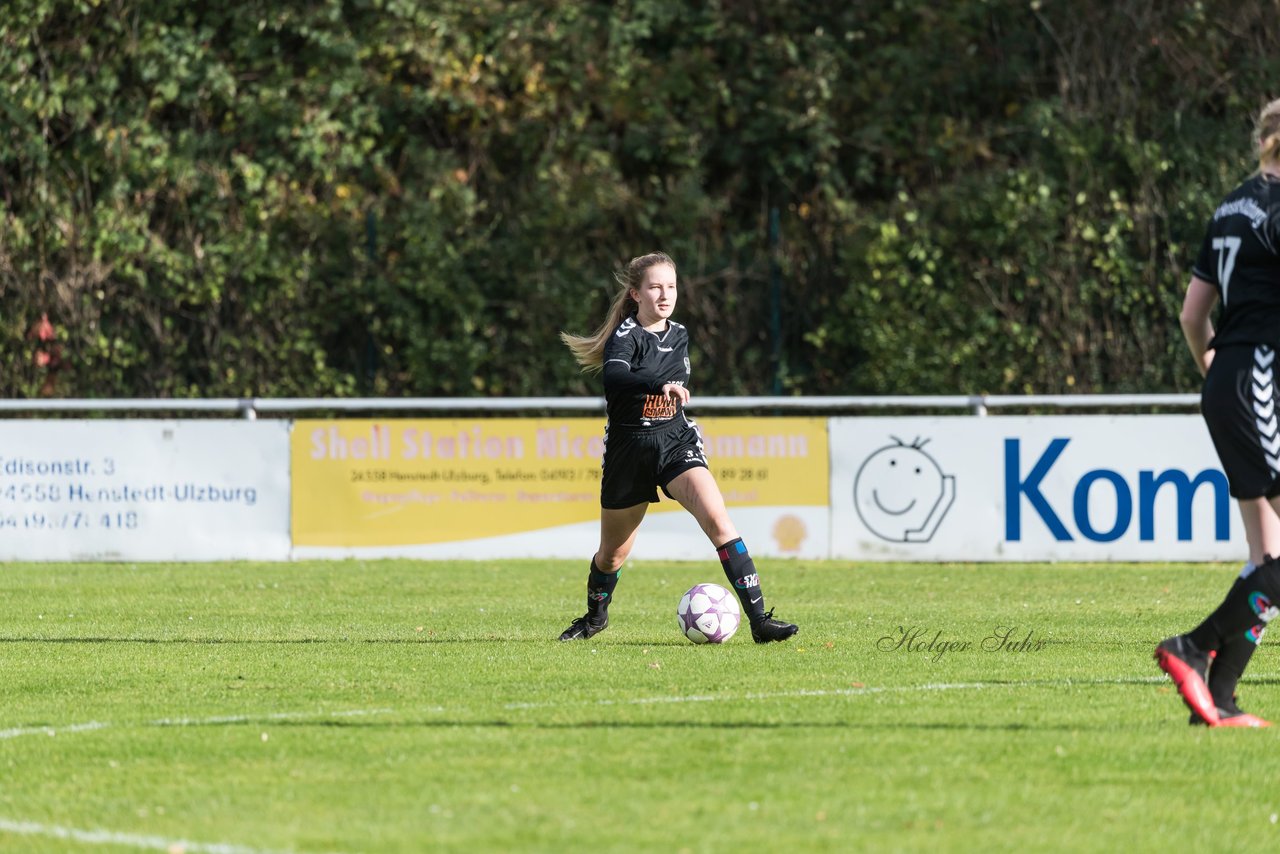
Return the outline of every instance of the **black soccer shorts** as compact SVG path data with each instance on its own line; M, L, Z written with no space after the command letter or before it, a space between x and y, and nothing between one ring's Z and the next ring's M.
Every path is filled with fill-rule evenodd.
M657 490L660 486L668 498L672 498L666 487L681 473L695 467L708 467L700 433L695 423L680 416L662 427L641 431L607 432L602 467L601 506L607 509L622 509L646 502L653 503L659 501Z
M1224 347L1216 351L1202 389L1201 410L1228 481L1230 494L1238 500L1280 495L1280 412L1277 405L1276 382L1277 367L1276 350L1266 345L1237 345Z

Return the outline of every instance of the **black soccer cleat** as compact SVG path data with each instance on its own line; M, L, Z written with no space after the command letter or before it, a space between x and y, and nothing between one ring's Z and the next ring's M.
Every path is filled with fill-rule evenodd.
M795 635L799 631L798 626L773 618L773 610L771 609L759 620L751 623L751 631L754 641L759 644L784 641Z
M559 637L559 641L566 641L588 639L607 628L609 624L607 614L602 616L602 622L595 622L589 619L588 615L575 619L571 624Z
M1163 641L1157 646L1154 655L1159 667L1172 678L1184 702L1192 714L1211 727L1219 725L1220 716L1206 682L1210 656L1200 650L1185 636L1174 636Z
M1272 726L1269 721L1248 713L1239 708L1235 695L1223 704L1216 705L1219 720L1217 726L1227 727L1266 728ZM1192 711L1189 722L1192 725L1205 725L1205 721L1197 714Z
M1219 719L1215 727L1271 728L1271 722L1240 710L1234 711L1218 708ZM1191 712L1189 722L1192 726L1207 725L1197 713Z

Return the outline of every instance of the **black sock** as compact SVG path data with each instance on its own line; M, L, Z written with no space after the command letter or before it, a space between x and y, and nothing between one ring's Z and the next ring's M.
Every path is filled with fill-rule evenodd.
M726 576L737 594L744 613L752 624L764 619L764 601L754 563L742 539L737 538L719 547L717 552Z
M1243 634L1226 640L1215 656L1209 671L1208 685L1217 708L1233 712L1239 711L1235 698L1237 685L1254 652L1257 648L1257 642L1251 638L1261 636L1265 626L1260 624Z
M1198 627L1187 634L1187 638L1203 651L1221 650L1228 639L1242 636L1260 623L1266 625L1278 611L1271 603L1280 603L1280 561L1268 557L1248 578L1237 579L1220 605Z
M1265 623L1258 623L1243 633L1225 637L1210 667L1208 681L1210 691L1218 708L1234 712L1239 710L1235 700L1236 687L1255 651L1265 629ZM1232 592L1247 583L1246 578L1238 578L1233 585Z
M607 609L613 597L613 593L617 585L621 569L612 573L601 572L596 566L593 559L591 564L587 587L587 618L594 623L603 622L607 617Z

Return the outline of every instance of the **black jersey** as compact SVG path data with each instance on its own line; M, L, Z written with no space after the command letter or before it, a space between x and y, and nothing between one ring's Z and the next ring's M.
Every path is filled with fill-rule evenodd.
M681 414L684 408L680 402L660 395L662 387L669 382L687 386L691 371L688 355L688 334L684 326L668 319L666 331L659 333L650 332L639 325L634 316L629 316L614 330L604 348L603 369L607 416L610 429L645 429L663 426Z
M1227 196L1210 219L1205 238L1193 269L1194 275L1216 286L1222 306L1211 348L1241 344L1280 346L1280 187L1280 183L1259 175L1248 180Z

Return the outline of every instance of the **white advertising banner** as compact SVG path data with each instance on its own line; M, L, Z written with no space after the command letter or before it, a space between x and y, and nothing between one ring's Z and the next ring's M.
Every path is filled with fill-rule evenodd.
M870 560L941 561L1096 561L1245 560L1248 554L1238 513L1203 421L1198 415L837 418L830 420L832 557Z
M136 420L70 421L0 420L0 560L72 561L79 560L195 561L237 559L280 560L289 558L289 425L287 421Z

